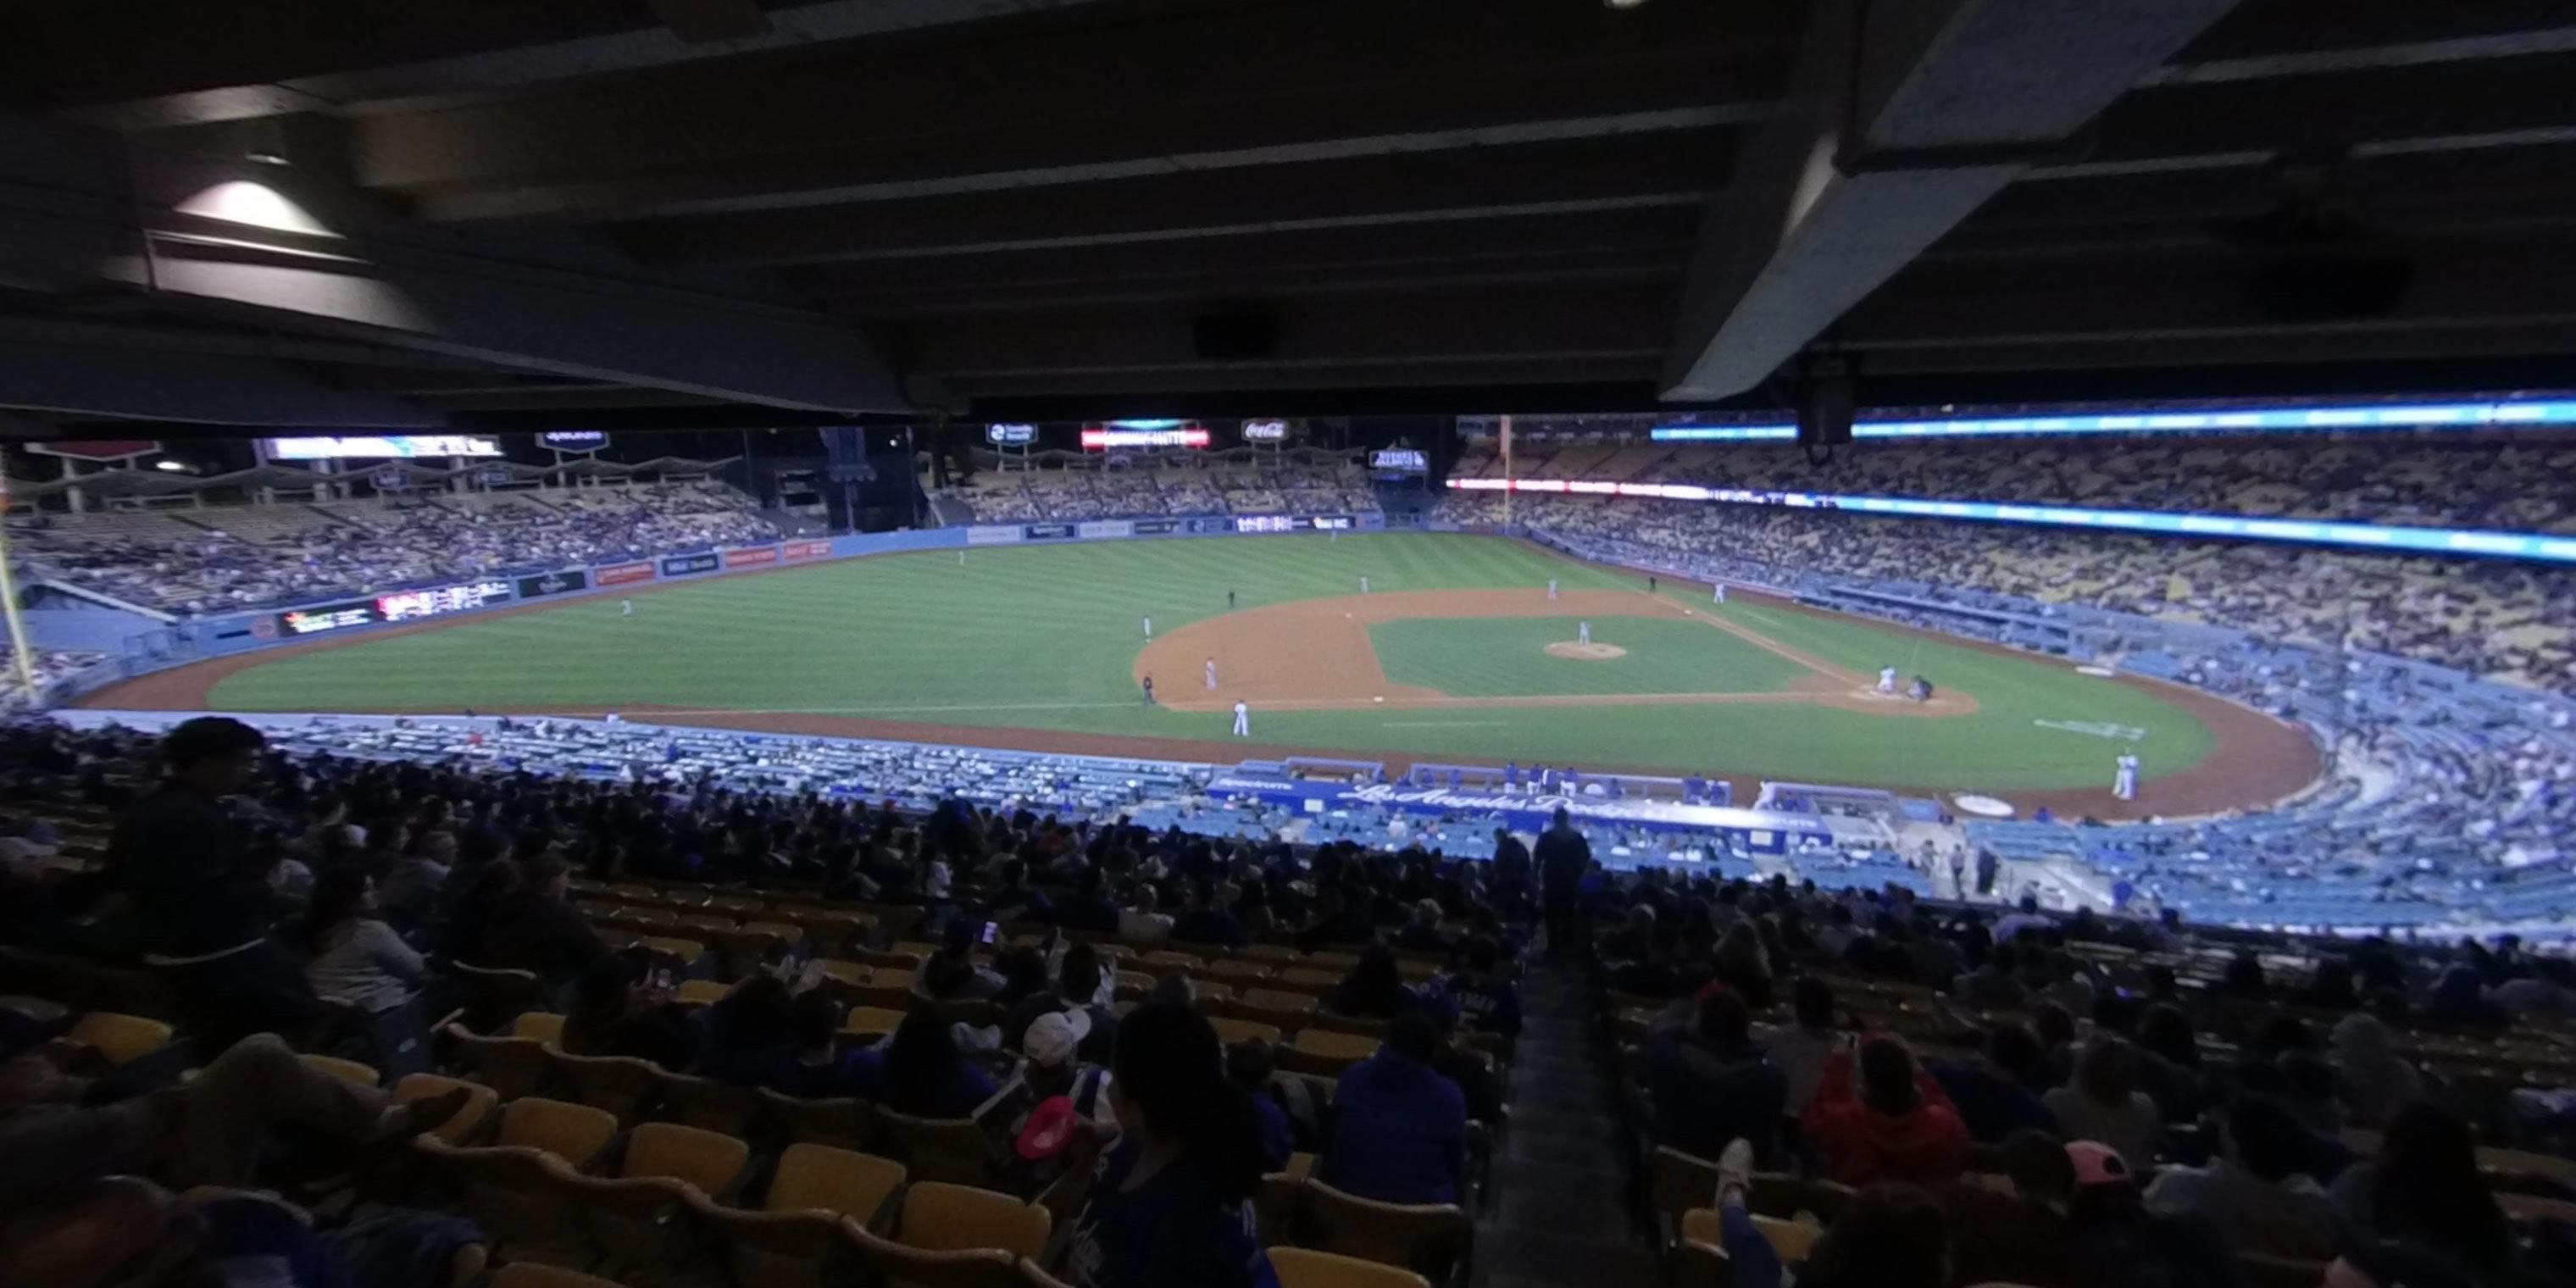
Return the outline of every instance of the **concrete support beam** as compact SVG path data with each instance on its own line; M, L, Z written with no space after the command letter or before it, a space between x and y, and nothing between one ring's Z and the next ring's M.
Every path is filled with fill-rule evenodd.
M198 354L152 353L127 349L0 339L0 407L62 416L184 421L268 428L436 429L445 424L443 416L382 395L330 389L278 364Z
M1276 342L1262 355L1209 359L1196 346L1190 312L1164 308L1019 316L1003 323L981 318L944 318L912 325L897 341L912 366L960 387L1007 377L1063 377L1114 373L1159 381L1230 369L1241 383L1270 379L1269 373L1303 369L1330 373L1353 385L1369 384L1377 370L1482 365L1502 380L1515 364L1564 360L1647 360L1659 353L1669 299L1659 284L1531 289L1507 295L1432 295L1347 300L1281 301L1267 312L1276 327Z
M133 131L293 113L462 102L532 85L864 38L1023 14L1082 7L1098 0L820 0L768 10L766 28L757 34L692 42L671 27L646 25L639 10L634 28L483 49L415 62L382 65L85 104L64 114L82 124ZM185 47L154 52L202 75ZM205 17L238 35L239 26L211 10ZM449 18L442 10L427 11L432 22ZM735 0L741 8L759 8L748 0Z
M1723 397L1744 391L1777 370L1843 313L2031 166L2049 158L2096 114L2231 8L2236 0L2113 0L2074 6L2058 0L1819 0L1801 45L1788 104L1756 138L1736 183L1709 206L1666 366L1665 397L1678 400Z
M1267 167L1251 174L1183 172L1064 188L1039 199L1005 191L866 206L654 221L621 227L621 241L653 262L712 265L854 263L937 256L990 255L1271 234L1553 215L1590 215L1696 206L1722 181L1732 133L1721 129Z
M0 126L0 230L23 229L31 238L11 245L0 266L57 292L134 293L167 311L472 360L517 369L768 405L845 412L902 410L910 403L856 328L745 282L641 268L594 241L570 237L472 238L391 217L359 195L289 168L119 152L115 139L91 136L115 165L52 168L56 183L10 183L8 129ZM41 154L80 154L57 137Z

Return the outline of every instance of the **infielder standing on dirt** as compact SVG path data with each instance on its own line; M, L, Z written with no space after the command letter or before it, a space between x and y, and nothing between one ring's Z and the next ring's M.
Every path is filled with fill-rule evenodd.
M1547 584L1547 599L1552 602L1557 600L1559 596L1558 591L1559 582L1555 579L1550 579Z
M2136 799L2137 773L2140 759L2132 752L2124 751L2116 759L2113 795L2124 802Z
M1211 657L1206 660L1204 668L1205 688L1211 691L1217 688L1217 670L1215 661Z
M1142 617L1143 636L1149 642L1152 638L1152 624L1150 616Z
M1248 705L1239 699L1233 706L1233 735L1239 737L1248 737Z

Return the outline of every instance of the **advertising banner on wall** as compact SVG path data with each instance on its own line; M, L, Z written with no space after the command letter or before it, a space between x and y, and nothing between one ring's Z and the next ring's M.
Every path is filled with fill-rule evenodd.
M721 566L721 559L715 552L668 557L659 560L661 575L668 577L681 576L714 571Z
M276 635L291 638L314 635L374 624L382 620L377 613L373 599L320 605L279 613L276 619Z
M1133 535L1134 527L1129 520L1099 520L1083 522L1077 525L1077 536L1081 539L1120 539Z
M582 590L589 587L589 575L581 570L567 570L540 575L519 578L517 583L519 599L530 599Z
M513 588L508 582L493 579L447 587L399 592L378 597L374 604L385 622L397 622L480 608L512 599Z
M794 561L827 557L832 553L832 543L827 540L785 542L777 547L780 561Z
M777 563L781 554L775 545L749 548L731 549L722 552L723 566L730 569L765 565Z
M657 575L654 564L650 562L636 562L599 567L594 574L595 584L605 587L652 580Z
M1175 534L1182 530L1181 521L1170 519L1155 519L1132 521L1132 534L1138 536L1158 536Z
M1016 525L977 525L966 528L967 545L1013 544L1022 541L1022 530Z
M1074 538L1077 534L1076 525L1069 523L1024 524L1023 530L1025 539L1031 541L1062 540Z

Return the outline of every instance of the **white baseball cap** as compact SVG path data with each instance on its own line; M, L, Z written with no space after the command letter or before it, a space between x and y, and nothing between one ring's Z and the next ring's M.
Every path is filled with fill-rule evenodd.
M1033 1063L1048 1067L1060 1067L1070 1064L1080 1043L1087 1037L1091 1029L1091 1019L1085 1010L1047 1012L1033 1020L1024 1034L1023 1053Z

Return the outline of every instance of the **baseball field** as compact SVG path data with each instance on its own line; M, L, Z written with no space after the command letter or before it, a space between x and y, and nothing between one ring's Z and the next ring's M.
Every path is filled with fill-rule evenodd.
M160 709L603 713L725 727L912 738L1047 750L1232 759L1294 751L1411 760L1537 763L1985 793L2105 814L2180 813L2269 803L2313 778L2315 758L2295 729L2206 695L1742 593L1717 606L1706 585L1662 584L1497 537L1406 533L1017 546L874 557L639 589L629 617L614 592L389 633L209 661L104 690L87 706ZM2109 799L2113 760L2125 750L2140 756L2146 785L2133 807ZM1935 685L1930 703L1876 691L1885 666ZM1248 706L1249 737L1230 736L1237 701Z

